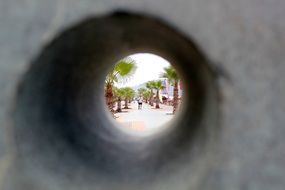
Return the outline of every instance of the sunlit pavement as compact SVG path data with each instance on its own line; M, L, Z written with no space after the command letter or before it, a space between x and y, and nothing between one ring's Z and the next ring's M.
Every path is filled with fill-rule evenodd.
M143 109L138 109L138 107L137 103L131 102L133 103L129 104L130 109L124 109L122 113L117 113L114 115L118 118L115 119L120 123L122 127L133 130L134 131L140 132L140 131L144 132L148 130L156 129L156 128L160 127L172 119L173 115L171 115L172 110L172 106L160 105L161 109L156 109L152 107L145 103L143 103L142 108Z

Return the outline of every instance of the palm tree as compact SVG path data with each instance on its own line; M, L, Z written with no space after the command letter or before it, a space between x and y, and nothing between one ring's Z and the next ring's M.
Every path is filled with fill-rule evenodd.
M154 93L153 92L155 84L155 81L148 81L146 84L146 88L148 88L150 90L151 94L150 98L149 99L149 105L153 106L153 95Z
M121 88L115 88L114 93L115 96L117 101L117 107L116 111L118 112L122 112L122 108L121 105L122 98L124 95L124 90Z
M179 79L180 79L178 75L178 74L174 68L175 67L169 66L164 68L164 74L163 72L161 76L167 78L170 84L174 86L173 91L173 113L174 115L178 107L178 87Z
M153 87L156 91L156 104L155 108L158 108L156 109L160 108L159 104L160 102L159 95L159 91L165 88L163 85L161 80L157 80L157 82L156 80Z
M124 87L123 89L122 87L124 100L125 102L124 109L129 109L128 104L128 103L132 98L133 100L133 98L135 94L135 92L132 88L128 87Z
M138 89L137 89L139 97L140 96L142 96L145 91L148 89L145 88L140 88Z
M113 107L113 100L114 96L113 91L114 83L116 82L120 82L125 79L125 80L129 77L135 72L136 68L135 61L129 57L121 60L120 60L108 74L105 81L105 93L106 103L108 107L111 112L114 112Z
M142 95L145 100L145 103L148 103L148 100L151 96L151 92L149 90L145 90L147 91L144 91Z

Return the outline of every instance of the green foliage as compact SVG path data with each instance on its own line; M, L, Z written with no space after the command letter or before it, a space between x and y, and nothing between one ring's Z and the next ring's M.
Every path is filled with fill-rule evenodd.
M146 83L146 87L151 90L155 88L154 87L156 83L156 81L152 80L153 81L149 81Z
M161 80L156 80L158 81L154 81L153 85L153 89L160 90L164 89L166 87L164 86L163 85Z
M149 81L146 83L146 87L151 90L153 89L158 90L164 89L165 87L163 85L161 80L151 80L153 81Z
M114 94L117 98L121 98L125 96L124 95L125 93L123 88L118 88L114 87Z
M118 82L128 78L129 77L136 71L136 68L135 61L130 58L126 58L119 61L119 62L115 64L114 68L109 72L106 78L106 83L114 84L114 82Z
M144 99L146 99L150 98L151 94L152 93L148 90L147 90L143 92L142 95Z
M127 99L131 99L135 96L135 92L132 88L128 87L123 87L125 88L122 88L124 93L123 97Z
M169 67L165 67L164 69L164 73L161 74L161 77L167 78L169 82L169 83L173 85L175 82L179 80L179 77L177 72L174 68L174 67L170 65Z
M148 91L147 90L146 88L140 88L136 91L138 91L138 95L141 96L143 96L144 92Z
M116 88L114 91L115 96L125 99L131 99L135 96L135 92L132 88L128 87L125 87L121 88Z
M151 91L145 88L140 88L136 91L138 91L138 95L141 97L142 97L146 100L150 98L152 94Z

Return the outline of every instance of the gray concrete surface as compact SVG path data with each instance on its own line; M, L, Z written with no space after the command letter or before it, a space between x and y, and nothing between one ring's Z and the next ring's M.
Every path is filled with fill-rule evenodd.
M116 9L126 9L153 15L161 18L173 25L190 37L198 44L214 64L226 72L231 80L219 79L221 98L219 106L220 111L219 142L215 167L205 174L194 179L196 182L192 189L231 190L245 189L252 190L266 190L270 189L283 190L285 186L285 130L284 126L285 104L284 98L285 94L285 52L285 0L279 0L266 1L260 0L178 0L174 1L152 0L138 0L134 1L124 0L81 0L0 0L0 140L0 159L6 151L3 146L4 128L7 124L9 113L15 94L18 82L27 69L31 60L38 54L41 49L57 32L61 31L66 27L91 15L105 14Z

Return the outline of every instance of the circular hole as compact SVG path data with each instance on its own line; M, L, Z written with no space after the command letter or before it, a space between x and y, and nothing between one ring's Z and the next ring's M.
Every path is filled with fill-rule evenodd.
M189 189L197 179L191 175L203 176L211 161L211 152L216 129L217 109L216 86L206 58L195 44L178 31L158 19L136 14L124 13L117 13L110 15L88 19L64 31L45 47L37 58L33 61L29 70L24 76L18 91L14 115L15 140L18 153L18 161L25 166L22 172L35 171L46 174L53 180L53 184L60 184L64 181L74 189L93 187L100 189L151 189L175 189L180 190ZM180 74L183 81L183 104L168 130L147 137L142 139L119 131L114 125L114 120L106 111L104 92L104 83L110 68L120 59L139 52L146 52L158 55L168 60Z
M111 114L113 118L117 121L115 128L116 127L129 134L140 136L146 136L158 133L165 129L172 126L170 122L177 113L179 107L182 102L182 80L179 74L173 66L166 60L160 56L148 53L138 53L136 54L130 55L118 61L109 71L105 80L104 91L107 109Z

